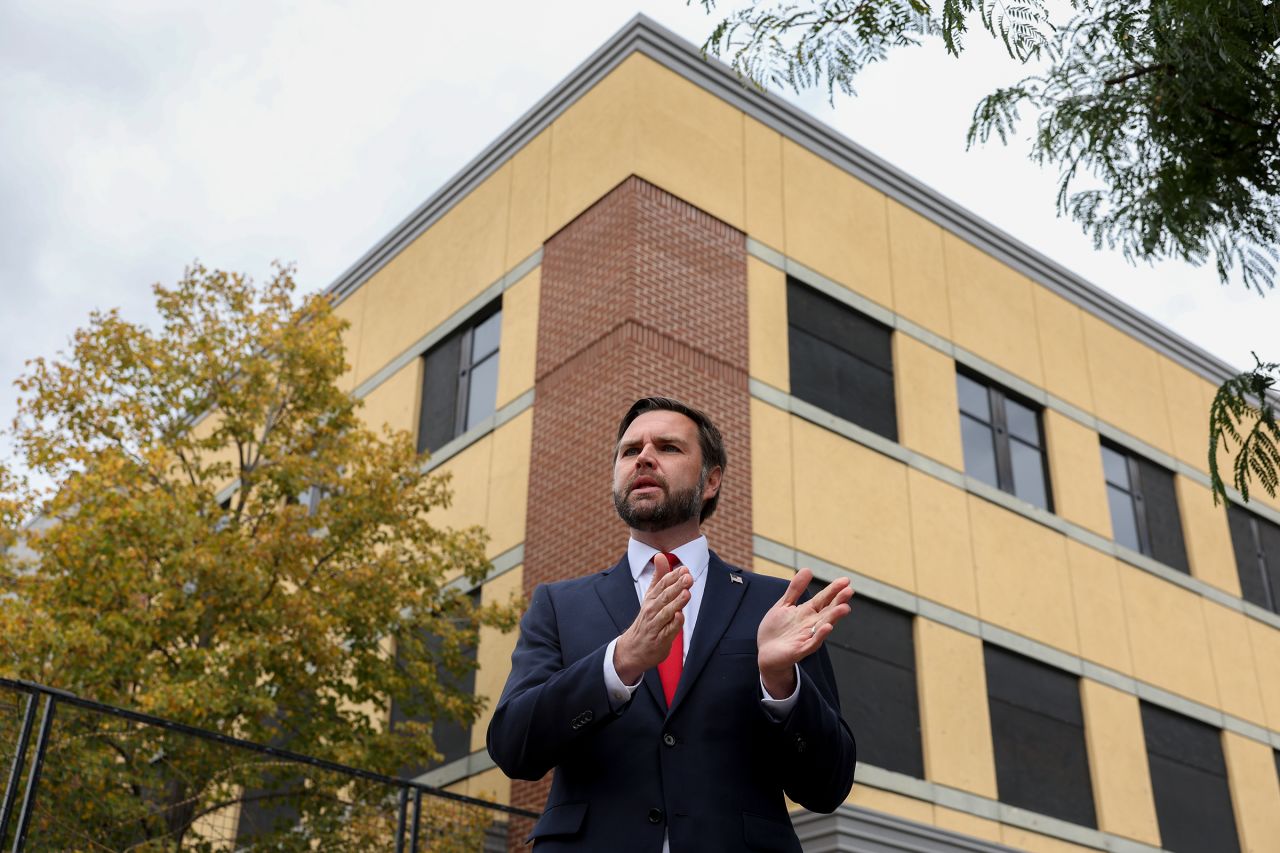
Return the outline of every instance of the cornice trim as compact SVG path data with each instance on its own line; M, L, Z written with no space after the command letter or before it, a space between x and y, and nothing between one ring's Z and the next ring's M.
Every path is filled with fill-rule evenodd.
M1216 385L1238 370L1074 273L773 94L745 86L726 64L704 58L698 48L642 14L635 16L559 84L333 282L325 292L339 303L437 220L630 55L639 52L774 129L787 138L865 182L1103 320L1170 357Z

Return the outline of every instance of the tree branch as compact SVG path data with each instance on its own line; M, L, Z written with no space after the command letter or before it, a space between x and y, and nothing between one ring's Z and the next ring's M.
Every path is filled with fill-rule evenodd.
M1212 114L1231 122L1263 131L1275 130L1279 120L1268 123L1264 123L1245 117L1239 116L1215 106L1204 102L1200 102L1201 107Z
M306 796L316 798L321 798L320 793L313 790L300 787L292 790L265 792L240 796L236 798L219 801L195 813L192 818L192 823L209 814L234 805L288 797ZM338 801L336 797L328 796L323 798Z
M1153 73L1162 71L1169 72L1176 72L1176 66L1166 63L1149 66L1139 66L1133 71L1126 74L1110 78L1104 79L1104 84L1109 87L1113 86Z

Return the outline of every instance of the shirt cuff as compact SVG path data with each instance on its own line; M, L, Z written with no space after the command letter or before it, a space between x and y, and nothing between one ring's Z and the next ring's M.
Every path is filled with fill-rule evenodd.
M776 722L783 722L795 706L798 701L800 685L800 672L797 664L795 666L796 687L788 697L781 699L774 699L765 688L762 675L760 679L761 699L762 706L768 716Z
M614 638L606 647L603 663L603 675L610 704L613 711L617 712L629 701L641 682L643 677L633 685L625 685L616 671L613 660L615 647L618 640Z

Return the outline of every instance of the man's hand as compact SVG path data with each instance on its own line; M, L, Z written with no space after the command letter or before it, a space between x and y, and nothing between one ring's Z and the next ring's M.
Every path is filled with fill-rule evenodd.
M683 630L683 608L690 599L693 579L688 568L684 566L672 571L667 558L661 553L654 556L655 574L641 604L640 611L632 625L619 638L614 647L614 667L621 681L628 685L635 684L645 672L661 663L668 655L677 632Z
M771 697L781 699L791 695L796 688L795 665L818 649L834 628L834 624L849 614L851 608L848 603L853 594L848 577L837 579L808 601L797 604L812 579L812 572L806 567L797 572L781 598L764 616L757 631L758 665L765 688Z

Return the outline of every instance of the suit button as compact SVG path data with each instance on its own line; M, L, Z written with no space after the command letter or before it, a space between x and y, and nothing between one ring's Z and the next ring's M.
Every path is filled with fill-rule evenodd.
M580 715L583 722L590 722L593 718L593 712L589 708Z
M661 823L663 819L663 810L656 808L651 808L648 813L648 820L650 823L657 824Z
M670 733L665 733L662 738L663 742L666 746L671 747L675 746L677 741L674 735Z

